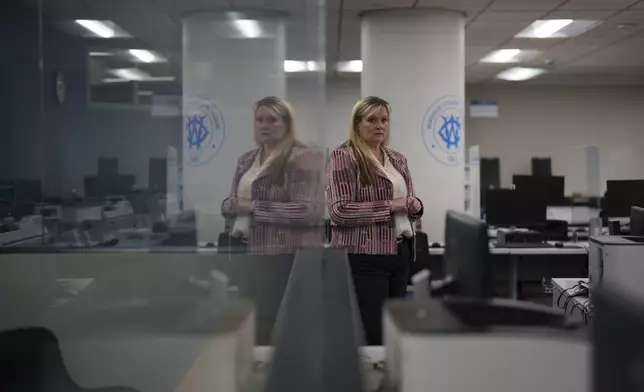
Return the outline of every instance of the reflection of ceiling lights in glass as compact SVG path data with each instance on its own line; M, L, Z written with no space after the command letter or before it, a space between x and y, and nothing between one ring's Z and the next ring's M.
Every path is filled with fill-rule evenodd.
M314 61L304 61L284 60L284 71L288 73L299 72L314 72L320 70L318 63Z
M177 79L173 76L151 76L146 72L138 69L132 68L125 69L112 69L108 72L118 77L114 78L104 78L103 81L105 83L123 83L132 81L143 82L173 82Z
M131 55L140 61L146 63L161 62L165 62L165 59L156 53L148 50L138 49L130 49L129 52Z
M123 68L119 69L112 69L108 71L118 77L122 79L133 81L141 81L146 79L150 77L148 73L139 69L133 68Z
M505 70L498 74L496 78L509 81L522 81L534 78L546 72L546 70L539 68L518 67L514 67Z
M103 38L113 38L115 35L115 30L105 22L97 20L91 20L79 19L74 21L79 25L83 27L97 36Z
M113 54L115 53L107 52L101 52L93 51L88 54L92 57L107 57L115 55Z
M506 49L502 49L500 50L496 50L490 53L480 60L480 62L485 63L514 63L531 60L538 56L542 52L534 50Z
M590 20L556 19L550 20L537 20L516 35L515 38L539 38L543 39L550 38L566 38L578 35L594 27L600 23L598 21Z
M242 35L243 37L248 38L259 38L262 34L259 22L256 20L242 19L238 19L233 22L236 27Z
M361 73L363 69L363 62L360 60L353 60L351 61L339 62L337 65L337 70L340 72Z

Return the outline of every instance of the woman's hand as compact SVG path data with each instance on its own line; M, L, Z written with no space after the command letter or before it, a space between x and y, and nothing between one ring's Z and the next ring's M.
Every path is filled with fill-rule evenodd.
M416 197L408 197L407 200L407 208L408 212L412 214L416 214L420 212L422 208L422 205Z
M222 205L222 211L226 214L238 214L237 199L236 197L230 197L225 199Z
M392 202L391 209L392 213L406 213L407 211L407 200L406 196L401 198L393 199Z
M249 215L253 213L254 209L254 201L249 199L240 198L236 198L236 206L238 214L247 215Z

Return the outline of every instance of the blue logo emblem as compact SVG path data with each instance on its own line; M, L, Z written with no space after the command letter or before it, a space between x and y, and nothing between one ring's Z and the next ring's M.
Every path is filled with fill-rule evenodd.
M199 166L208 163L220 150L224 142L226 132L225 125L222 114L213 102L206 99L198 98L186 98L184 106L184 134L186 143L184 145L184 152L186 159L186 163L191 166Z
M462 107L461 100L455 96L444 96L436 101L428 110L425 115L421 132L425 147L432 156L442 163L451 166L456 165L461 161L462 157L463 131L462 126Z

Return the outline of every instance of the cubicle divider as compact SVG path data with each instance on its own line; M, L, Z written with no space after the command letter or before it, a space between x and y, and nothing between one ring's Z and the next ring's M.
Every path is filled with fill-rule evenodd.
M269 392L293 392L364 391L358 350L362 341L362 329L345 249L334 249L312 248L298 251L277 321L275 340L276 346L265 390Z

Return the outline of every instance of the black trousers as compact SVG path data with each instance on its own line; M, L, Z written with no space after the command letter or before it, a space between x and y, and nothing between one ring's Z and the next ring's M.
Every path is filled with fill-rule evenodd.
M294 260L294 255L290 254L283 255L238 255L233 262L233 276L238 288L240 297L251 300L256 308L256 345L271 345L274 326L290 275Z
M349 260L357 299L362 319L367 345L382 345L382 312L384 303L390 298L404 298L406 294L407 283L413 255L413 239L405 239L398 243L397 255L379 255L349 254Z

